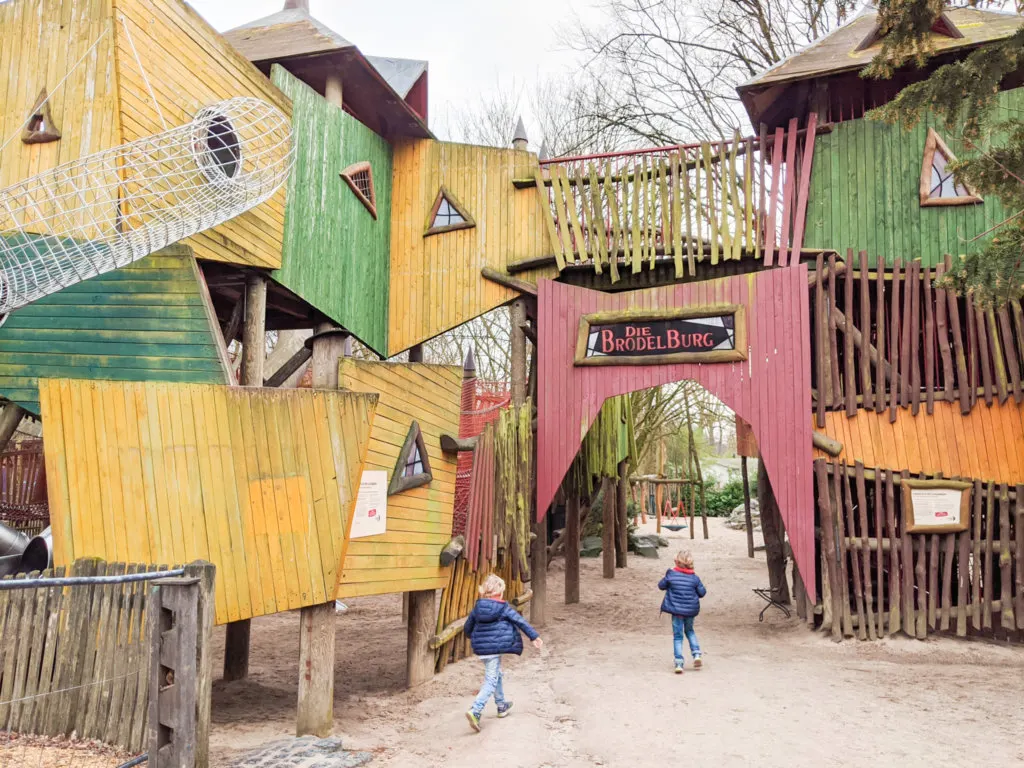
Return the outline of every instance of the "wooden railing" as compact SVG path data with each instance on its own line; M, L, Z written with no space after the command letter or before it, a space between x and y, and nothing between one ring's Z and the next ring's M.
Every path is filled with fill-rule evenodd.
M787 129L743 138L737 132L733 139L601 155L578 156L545 161L533 180L516 180L516 186L534 185L547 204L542 206L542 219L554 249L553 260L559 270L574 264L589 264L600 274L608 270L614 283L624 268L638 274L646 265L652 269L662 260L674 263L676 276L695 275L695 264L706 259L712 264L744 258L763 259L766 266L795 264L801 254L815 133L820 131L812 114L805 129L798 129L795 119Z
M48 524L48 510L43 445L42 440L28 440L20 443L0 454L0 520L30 534L36 534Z

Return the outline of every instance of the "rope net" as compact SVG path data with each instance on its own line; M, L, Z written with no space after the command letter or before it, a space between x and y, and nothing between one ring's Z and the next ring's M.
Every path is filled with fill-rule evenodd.
M277 108L257 98L239 97L204 107L185 125L67 163L0 191L0 315L74 284L127 265L176 242L234 218L271 197L287 179L293 160L290 119Z
M480 435L487 424L497 420L503 407L507 407L511 401L508 382L490 382L467 378L463 384L462 409L460 413L459 437L474 437ZM466 534L469 506L473 459L473 452L460 452L458 456L455 495L453 515L453 536Z

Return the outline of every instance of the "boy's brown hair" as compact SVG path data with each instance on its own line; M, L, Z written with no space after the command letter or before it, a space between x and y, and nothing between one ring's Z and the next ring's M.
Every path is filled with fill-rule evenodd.
M694 559L692 553L688 550L682 550L677 553L675 560L676 565L682 568L690 569L694 569Z

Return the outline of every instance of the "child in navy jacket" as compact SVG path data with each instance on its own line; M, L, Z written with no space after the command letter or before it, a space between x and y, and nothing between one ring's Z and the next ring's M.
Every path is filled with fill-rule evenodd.
M676 674L682 674L684 666L683 637L685 633L693 657L695 670L702 668L701 650L694 629L694 621L700 610L700 599L706 595L706 590L699 577L695 574L693 555L688 551L680 551L675 560L675 567L667 571L659 583L658 588L666 592L661 608L662 612L672 614L673 644Z
M535 648L540 649L543 644L536 630L504 600L505 582L495 574L490 574L479 588L481 596L464 624L464 634L470 638L474 653L484 662L485 680L476 699L466 715L473 730L480 732L480 717L489 698L493 695L500 719L507 716L513 703L504 699L501 654L521 654L524 648L520 631L528 636Z

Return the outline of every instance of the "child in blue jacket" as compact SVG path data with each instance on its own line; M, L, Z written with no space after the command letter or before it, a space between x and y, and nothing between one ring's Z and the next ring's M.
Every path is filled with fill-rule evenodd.
M706 590L701 580L695 573L692 553L688 551L681 551L676 556L674 568L667 571L659 583L658 588L666 592L661 608L662 612L672 614L673 644L676 674L681 674L684 668L683 637L685 633L693 657L695 669L700 669L702 665L701 651L694 628L694 621L700 610L700 599L706 596Z
M493 695L500 719L507 716L513 703L504 699L501 654L521 654L524 648L520 631L528 636L535 648L540 649L543 644L536 630L504 600L505 582L495 574L490 574L479 588L481 596L464 624L464 632L470 639L474 653L484 662L485 679L477 697L466 714L473 731L480 732L480 717L489 698Z

